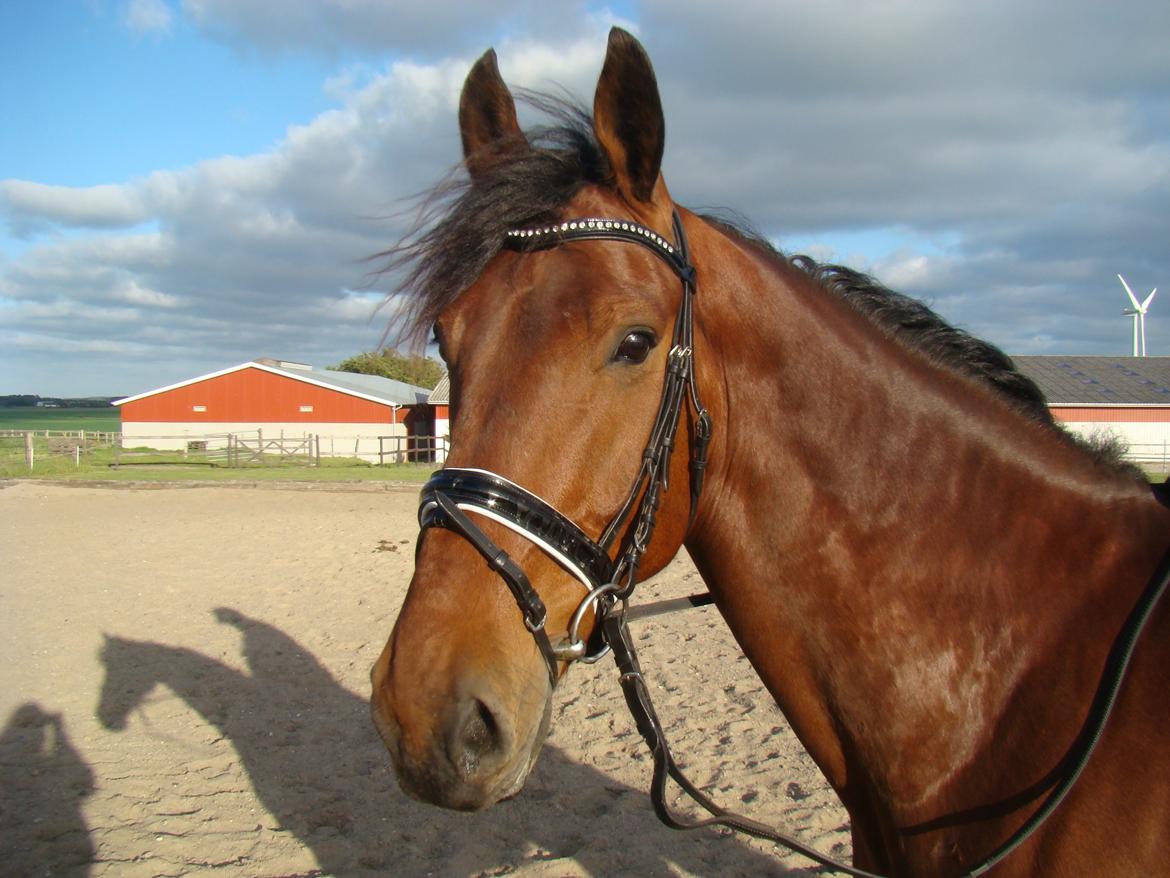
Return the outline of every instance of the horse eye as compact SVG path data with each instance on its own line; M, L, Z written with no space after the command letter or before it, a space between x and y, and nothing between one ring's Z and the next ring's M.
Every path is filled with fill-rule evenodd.
M614 357L615 361L633 364L640 364L644 362L655 345L657 340L652 333L642 330L636 330L628 333L615 352Z

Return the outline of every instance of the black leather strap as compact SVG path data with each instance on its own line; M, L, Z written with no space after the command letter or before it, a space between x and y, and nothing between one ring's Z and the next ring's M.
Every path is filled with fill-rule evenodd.
M443 522L434 520L438 507L430 502L440 492L458 504L469 505L506 520L521 531L554 549L570 562L593 587L610 581L613 571L613 564L608 554L592 540L573 522L545 501L523 488L495 474L479 470L459 468L446 468L435 473L424 487L420 499L420 525L424 529L435 524L442 526Z
M661 822L674 829L688 830L717 825L724 826L764 840L778 843L830 869L861 878L882 878L877 875L842 863L826 856L796 839L750 819L723 809L696 787L683 773L673 758L647 688L624 616L620 611L607 614L602 623L606 639L610 646L621 675L620 680L624 696L637 728L651 751L654 763L650 794L653 807ZM667 785L671 779L712 817L691 821L679 817L669 806L666 795Z
M558 664L545 628L547 613L545 606L523 571L506 552L499 548L455 503L441 492L434 492L431 501L436 511L429 516L429 526L442 526L458 533L471 543L509 587L523 615L525 625L532 634L546 663L550 682L550 689L555 688L558 677Z

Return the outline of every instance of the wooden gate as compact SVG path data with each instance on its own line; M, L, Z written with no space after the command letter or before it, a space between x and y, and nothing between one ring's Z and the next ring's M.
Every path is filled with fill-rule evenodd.
M242 435L230 434L227 452L227 465L234 467L254 465L277 465L298 464L306 466L319 466L320 455L319 440L317 436L266 438L259 431L254 439Z

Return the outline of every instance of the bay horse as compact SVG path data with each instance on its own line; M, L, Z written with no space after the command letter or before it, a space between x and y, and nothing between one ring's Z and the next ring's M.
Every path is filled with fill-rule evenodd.
M428 226L388 256L411 270L406 284L414 327L433 328L451 380L451 450L444 467L424 491L415 572L392 634L372 671L372 713L406 792L451 809L478 810L520 791L548 730L552 690L575 657L596 657L599 618L685 546L737 641L850 814L856 868L897 876L953 876L974 870L1037 811L1074 759L1113 646L1170 545L1170 513L1139 474L1072 438L1052 422L1041 394L998 349L946 324L928 309L855 272L782 255L749 233L675 205L660 172L666 132L658 87L647 54L631 35L613 30L590 114L561 108L556 124L525 134L491 50L469 72L458 109L467 180L444 190ZM1138 640L1109 722L1080 778L1044 824L997 866L997 875L1164 874L1170 796L1170 613L1159 603Z

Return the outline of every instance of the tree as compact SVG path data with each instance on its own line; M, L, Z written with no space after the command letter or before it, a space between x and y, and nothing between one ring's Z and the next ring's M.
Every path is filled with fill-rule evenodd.
M31 407L36 406L40 399L39 395L27 394L22 395L14 394L10 395L0 396L0 407Z
M340 371L381 376L428 389L434 388L444 375L446 370L440 362L418 354L404 355L391 348L386 348L379 352L365 352L349 358L330 368L336 371Z

